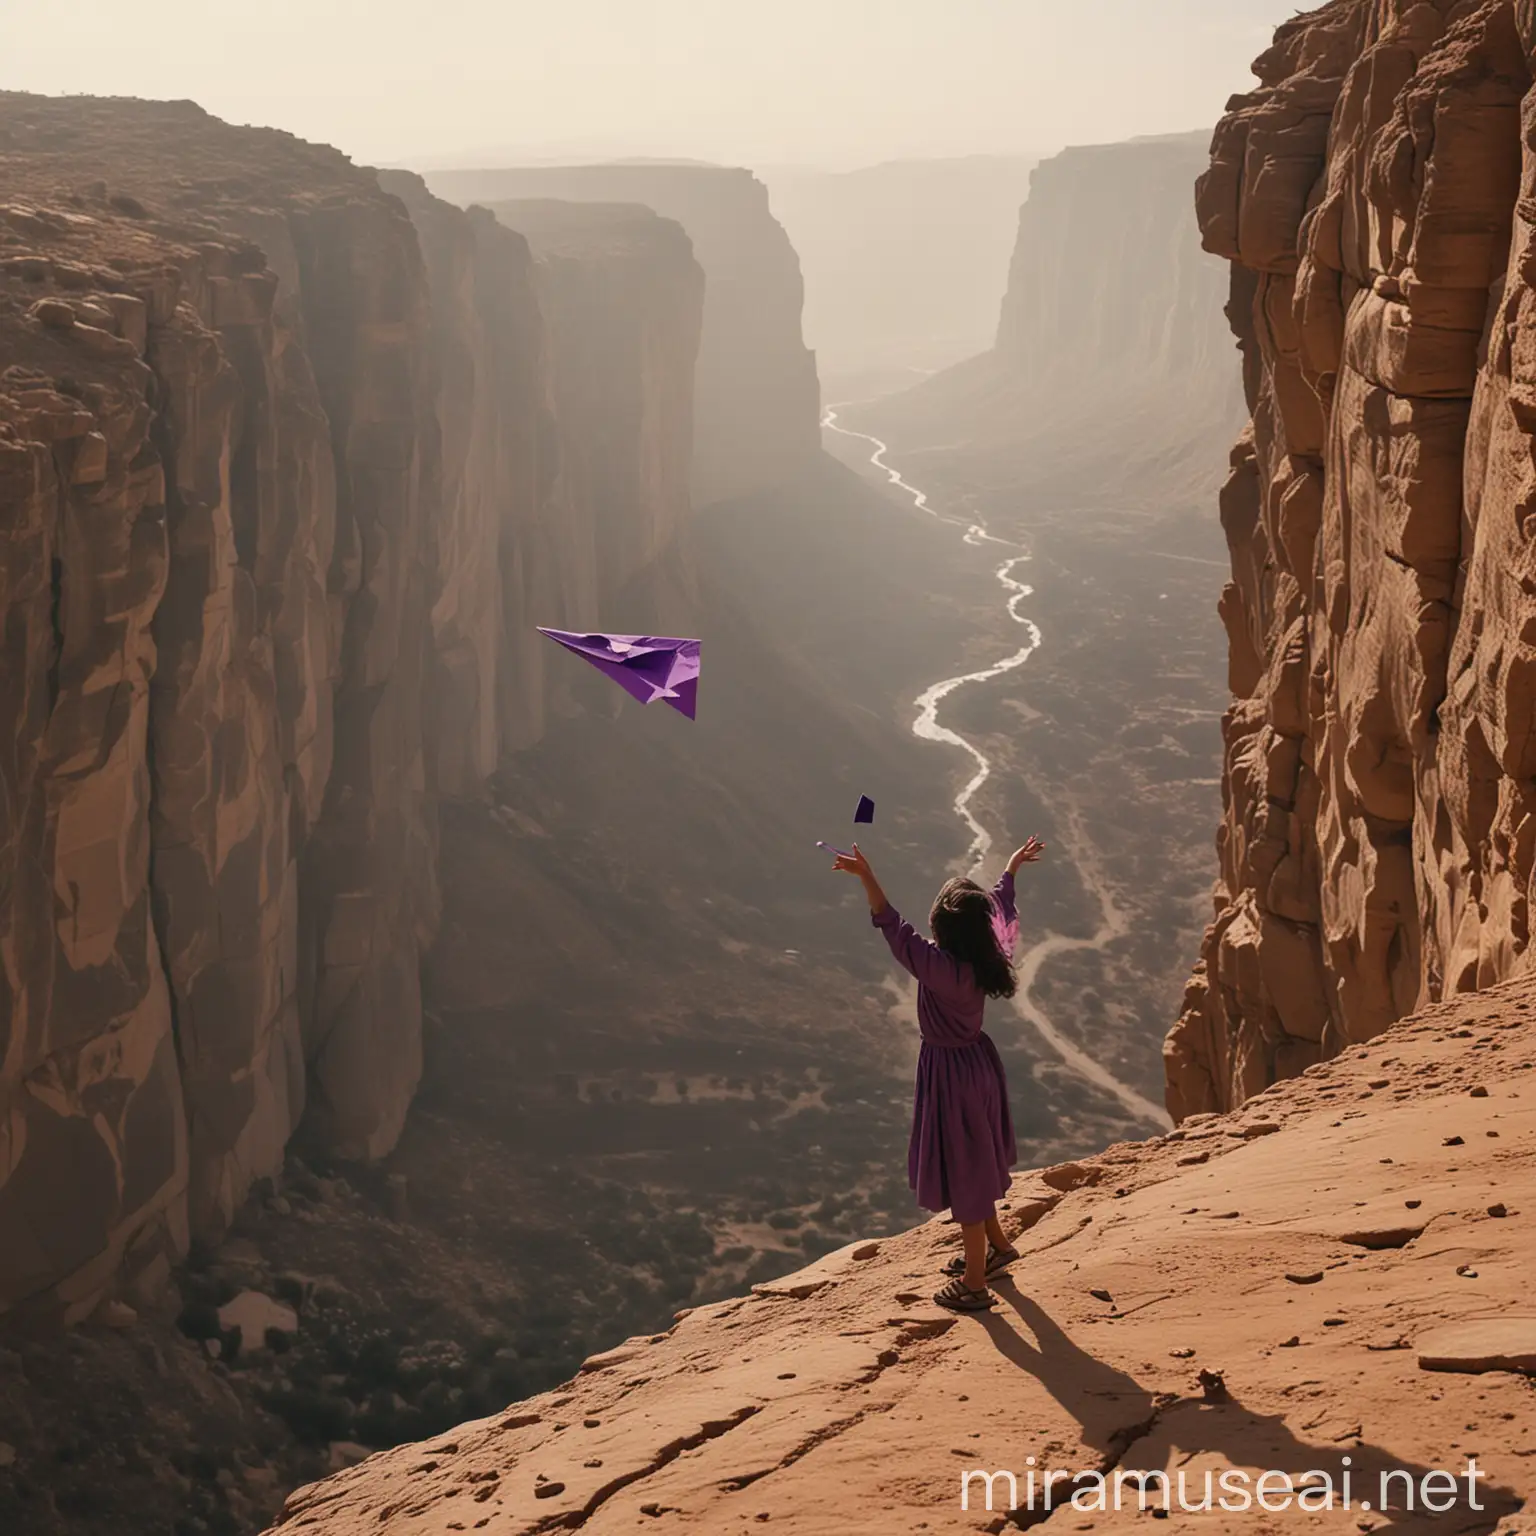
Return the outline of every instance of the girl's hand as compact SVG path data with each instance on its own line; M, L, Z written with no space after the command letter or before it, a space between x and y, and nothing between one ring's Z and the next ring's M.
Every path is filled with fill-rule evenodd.
M1022 864L1038 861L1045 849L1045 845L1036 836L1031 836L1023 847L1019 848L1013 855L1008 864L1009 873L1015 873Z
M835 859L833 867L835 871L851 873L863 880L873 880L873 872L868 860L859 849L858 845L854 842L852 852L848 855L839 854Z
M839 854L834 860L834 870L854 874L860 879L864 887L872 915L878 918L887 906L887 901L868 861L854 842L851 854Z

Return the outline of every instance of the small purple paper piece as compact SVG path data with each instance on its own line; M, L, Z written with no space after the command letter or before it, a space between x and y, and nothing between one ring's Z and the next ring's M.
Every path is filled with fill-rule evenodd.
M539 631L589 662L640 702L647 705L660 699L691 720L696 718L696 700L701 661L701 642L697 639L593 633L574 633L539 627Z
M872 824L874 820L875 806L873 800L866 796L861 795L859 800L854 819L855 824Z

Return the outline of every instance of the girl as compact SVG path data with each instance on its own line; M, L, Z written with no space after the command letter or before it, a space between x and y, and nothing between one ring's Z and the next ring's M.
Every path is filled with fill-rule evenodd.
M874 925L882 931L896 959L919 983L917 1008L922 1040L917 1069L913 1124L908 1154L909 1180L921 1206L934 1212L949 1209L962 1230L965 1257L948 1267L954 1277L933 1299L954 1311L979 1312L996 1305L986 1283L1018 1257L997 1220L995 1203L1008 1188L1016 1151L1003 1066L994 1044L982 1030L985 999L1013 997L1016 983L998 926L1011 930L1016 922L1014 878L1020 865L1038 860L1045 846L1032 836L1014 855L990 895L970 879L950 879L940 891L929 916L933 942L923 939L890 904L856 843L851 854L836 857L834 869L856 875L864 885Z

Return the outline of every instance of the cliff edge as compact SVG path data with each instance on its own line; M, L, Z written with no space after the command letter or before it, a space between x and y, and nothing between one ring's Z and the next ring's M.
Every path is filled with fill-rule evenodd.
M956 1318L929 1303L955 1231L935 1221L895 1238L852 1246L747 1296L684 1313L667 1333L632 1339L588 1360L571 1383L428 1442L387 1452L290 1496L276 1530L329 1536L632 1529L881 1533L950 1529L997 1532L1038 1524L1047 1471L1059 1506L1076 1494L1097 1525L1128 1526L1139 1515L1135 1480L1116 1484L1115 1473L1168 1473L1172 1508L1231 1495L1228 1468L1248 1472L1249 1513L1210 1508L1211 1530L1373 1527L1384 1473L1397 1507L1387 1529L1439 1528L1452 1510L1460 1531L1530 1531L1520 1508L1536 1491L1528 1444L1536 1341L1526 1262L1536 1210L1536 986L1521 984L1429 1011L1226 1117L1204 1116L1161 1138L1016 1178L1005 1217L1023 1254L992 1315ZM1327 1471L1339 1500L1347 1470L1353 1509L1267 1520L1252 1503L1257 1473L1301 1477ZM1010 1511L1007 1478L970 1479L968 1510L961 1503L965 1472L1014 1472L1021 1507L1035 1471L1037 1508ZM1413 1489L1425 1527L1401 1510L1406 1479Z
M1230 317L1241 346L1251 423L1237 444L1220 508L1233 566L1222 600L1234 702L1225 719L1224 803L1215 920L1165 1056L1174 1115L1230 1106L1352 1043L1371 1039L1412 1008L1517 975L1529 967L1530 883L1536 868L1536 595L1529 518L1536 501L1530 345L1536 181L1531 90L1536 11L1510 0L1405 4L1341 0L1285 24L1255 67L1261 87L1229 104L1197 197L1206 248L1232 262Z

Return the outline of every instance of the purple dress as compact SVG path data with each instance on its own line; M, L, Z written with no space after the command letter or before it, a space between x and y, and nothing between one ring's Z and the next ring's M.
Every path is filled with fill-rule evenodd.
M1010 1185L1010 1169L1017 1157L1004 1069L995 1045L982 1029L985 997L969 964L958 960L918 934L889 903L872 921L882 931L896 959L919 983L917 1010L922 1039L916 1074L914 1112L908 1159L910 1183L921 1207L935 1212L949 1209L957 1222L968 1225L984 1221ZM1005 873L991 894L1005 926L1016 923L1013 875Z

